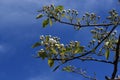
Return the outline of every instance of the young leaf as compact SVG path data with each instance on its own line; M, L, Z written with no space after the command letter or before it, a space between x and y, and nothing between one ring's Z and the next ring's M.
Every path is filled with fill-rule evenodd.
M51 27L52 25L52 19L49 18L49 23Z
M58 11L62 11L64 8L64 7L60 5L61 6L57 6L55 10L58 12Z
M54 60L50 59L48 59L48 64L51 68L54 64Z
M57 51L53 48L51 48L51 53L56 54L57 54Z
M56 7L57 9L62 10L65 8L61 5L60 5Z
M48 24L49 22L49 19L45 19L47 20L44 20L42 24L43 26L44 29Z
M82 53L84 49L84 47L82 46L78 47L77 47L74 52L75 54L78 53Z
M63 17L65 17L65 14L60 15Z
M45 39L47 43L49 40L49 36L46 36Z
M82 53L84 51L84 47L82 46L80 46L79 49L79 53Z
M71 69L71 67L69 66L67 66L62 69L63 71L72 72Z
M108 49L106 49L105 56L107 60L108 60L110 52L110 50Z
M31 47L34 48L42 45L41 44L40 42L37 42Z
M43 14L38 14L40 15L37 15L36 19L42 18L43 16Z
M74 54L79 53L79 48L77 48L74 50Z
M44 60L47 56L46 52L38 52L38 57L40 57Z

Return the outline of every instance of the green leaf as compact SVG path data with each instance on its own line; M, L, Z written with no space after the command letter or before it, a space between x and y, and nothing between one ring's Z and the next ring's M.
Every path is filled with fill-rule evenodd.
M60 15L63 17L65 17L65 14Z
M37 15L36 19L42 18L43 16L43 14L38 14L40 15Z
M34 48L42 45L41 44L40 42L37 42L31 47Z
M49 36L46 36L45 39L47 43L49 40Z
M52 19L49 18L49 23L51 27L52 25Z
M57 51L53 48L51 48L51 53L56 54L57 54Z
M56 9L61 11L65 8L61 5L60 5L56 7Z
M75 54L78 53L82 53L84 49L85 48L81 46L76 48L75 48L74 52Z
M62 5L60 5L56 7L58 9L62 11L64 8Z
M71 69L71 67L69 66L67 66L62 69L63 71L72 72Z
M49 22L49 19L45 19L47 20L44 20L42 24L43 26L44 29L48 24Z
M73 53L75 54L79 52L79 48L76 48Z
M65 48L61 48L61 51L60 53L63 57L66 51L66 49Z
M70 19L70 16L64 16L68 19Z
M106 49L105 56L107 60L108 60L110 52L110 50L108 49Z
M66 50L66 52L70 52L72 49L73 48L67 47Z
M48 64L51 68L54 64L54 60L50 59L48 59Z
M77 41L75 45L77 47L81 46L80 45L80 42Z
M84 47L82 46L80 46L79 49L79 53L84 51Z
M47 56L46 52L38 52L38 57L40 57L44 60Z

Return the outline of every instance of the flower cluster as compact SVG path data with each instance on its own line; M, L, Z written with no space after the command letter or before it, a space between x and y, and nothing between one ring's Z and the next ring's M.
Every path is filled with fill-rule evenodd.
M64 13L65 13L64 8L63 6L59 6L49 5L50 6L45 6L43 7L43 11L46 16L50 18L54 18L59 20L63 17Z
M72 41L68 44L64 45L63 43L60 43L60 38L56 37L52 37L51 35L45 35L47 36L41 35L40 38L40 42L38 42L32 46L34 47L32 48L37 47L39 46L44 47L38 51L38 57L41 57L43 59L47 58L50 59L64 59L61 61L65 61L66 59L70 59L76 55L77 54L85 52L84 51L84 47L82 46L80 46L80 42L76 41Z
M112 9L114 10L109 11L110 16L107 17L107 19L109 19L111 23L115 23L119 21L120 21L120 18L116 10Z
M99 21L100 17L101 16L98 16L94 13L90 13L86 12L84 16L83 14L82 21L84 21L87 25L94 24L95 24Z
M109 34L110 34L110 36L106 38L104 42L103 43L102 47L100 48L98 53L101 54L103 54L104 56L103 51L108 51L107 52L108 54L109 52L111 51L109 50L114 51L116 47L116 43L118 42L118 39L116 35L117 33L117 32L115 29L111 34L108 30L107 32L107 27L105 28L102 27L98 28L100 27L96 27L92 30L91 31L91 32L93 36L93 38L89 43L88 47L91 48L95 47L95 45L99 45L97 44L101 43L102 40ZM106 52L104 52L105 54Z

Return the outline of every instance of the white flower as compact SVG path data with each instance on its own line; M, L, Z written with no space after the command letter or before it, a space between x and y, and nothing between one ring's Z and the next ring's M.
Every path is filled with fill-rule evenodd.
M56 43L58 42L54 39L52 38L49 38L49 42L53 44Z
M64 47L64 44L61 44L62 47Z
M41 41L41 45L45 44L43 43L45 42Z
M95 42L97 40L94 39L91 41Z
M41 35L40 38L40 40L43 40L44 39L44 35Z
M61 11L64 13L67 11L65 10Z
M105 42L105 45L108 46L109 44L109 42Z
M44 52L44 49L41 49L40 52Z
M75 41L75 43L78 43L78 41Z

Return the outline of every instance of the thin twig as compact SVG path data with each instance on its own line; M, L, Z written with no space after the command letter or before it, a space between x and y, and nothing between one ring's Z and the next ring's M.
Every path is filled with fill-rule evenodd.
M113 64L113 62L105 60L98 59L92 58L81 58L83 57L79 58L80 60L85 61L94 61L98 62L107 63Z
M107 36L100 41L100 43L99 43L91 50L85 53L82 53L82 55L71 58L67 59L69 58L63 59L67 61L68 61L76 59L80 59L78 58L83 57L91 53L93 53L93 50L95 50L103 43L105 39L107 39L110 35L115 29L117 26L117 25L113 27ZM64 60L62 59L55 59L57 58L53 59L54 60Z
M49 17L53 19L54 19L60 23L69 25L73 26L77 26L81 28L84 27L89 27L102 26L112 26L116 24L111 23L107 23L95 24L88 24L90 25L86 24L82 25L83 24L76 24L72 23L59 20L56 18L52 16L53 17ZM120 23L118 24L119 26L120 24Z

